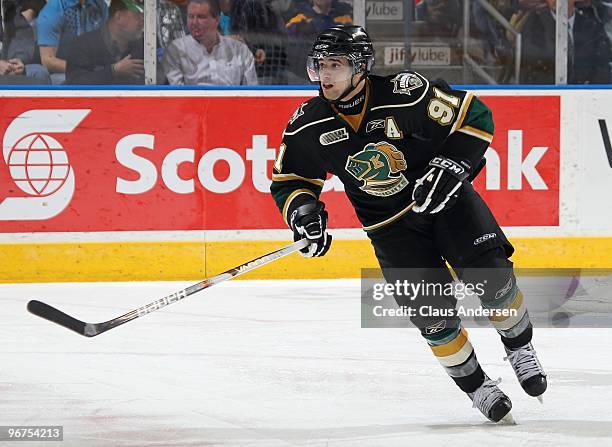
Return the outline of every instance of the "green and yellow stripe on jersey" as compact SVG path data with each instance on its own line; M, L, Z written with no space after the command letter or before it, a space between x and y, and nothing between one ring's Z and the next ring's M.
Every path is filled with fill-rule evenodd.
M491 113L487 106L479 99L471 93L468 92L466 95L458 113L458 117L451 129L451 133L457 131L486 141L492 143L494 126Z
M322 188L324 184L324 180L320 179L308 178L300 176L296 174L290 173L286 174L282 174L272 173L272 180L277 182L282 181L287 181L298 180L307 182L318 186Z

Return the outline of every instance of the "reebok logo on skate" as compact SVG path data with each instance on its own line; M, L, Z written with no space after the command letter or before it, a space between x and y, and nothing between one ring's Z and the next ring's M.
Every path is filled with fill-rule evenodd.
M488 233L476 239L473 244L475 245L479 245L481 243L493 238L497 237L496 233Z

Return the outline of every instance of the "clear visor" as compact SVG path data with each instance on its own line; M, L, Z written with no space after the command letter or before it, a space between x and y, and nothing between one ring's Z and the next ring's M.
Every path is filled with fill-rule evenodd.
M339 56L333 56L321 58L309 56L307 60L307 70L309 78L312 82L319 82L331 84L343 81L350 80L354 73L353 64L347 57Z

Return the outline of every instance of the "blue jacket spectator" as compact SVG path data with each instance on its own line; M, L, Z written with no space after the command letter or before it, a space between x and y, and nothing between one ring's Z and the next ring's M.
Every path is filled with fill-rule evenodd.
M52 75L52 82L57 83L62 83L66 69L66 60L69 45L77 36L100 28L106 21L108 17L108 8L105 0L48 0L46 6L42 9L38 18L38 41L42 63ZM53 75L60 74L60 76Z

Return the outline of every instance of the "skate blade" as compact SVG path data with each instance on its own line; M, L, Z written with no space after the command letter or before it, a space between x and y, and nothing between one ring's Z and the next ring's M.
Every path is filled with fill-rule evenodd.
M541 395L539 396L537 396L537 398L541 405L542 404L544 403L543 398L543 396Z
M512 412L508 412L498 423L498 424L505 425L516 425L516 422L511 413Z

